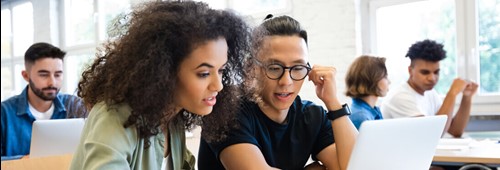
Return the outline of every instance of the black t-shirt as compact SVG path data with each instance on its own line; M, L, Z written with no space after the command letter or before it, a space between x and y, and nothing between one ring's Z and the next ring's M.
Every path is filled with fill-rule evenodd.
M226 140L218 143L207 143L205 140L201 139L198 157L198 169L202 170L207 169L207 170L224 169L218 158L220 152L228 146L240 143L248 143L256 145L261 151L266 161L270 166L282 169L303 169L311 155L314 160L317 154L326 147L334 143L331 121L326 116L326 111L320 106L316 105L309 101L302 100L298 96L290 108L286 119L285 124L278 124L267 117L260 109L257 104L249 101L244 101L238 115L239 128L230 131Z

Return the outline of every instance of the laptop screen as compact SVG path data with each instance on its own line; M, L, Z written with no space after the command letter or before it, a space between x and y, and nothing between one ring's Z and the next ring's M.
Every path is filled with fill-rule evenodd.
M76 118L72 119L60 119L42 120L38 120L34 121L32 129L32 134L30 150L30 157L40 157L56 155L71 154L75 152L79 142L85 121L83 118Z
M447 116L428 116L426 117L417 117L366 121L362 123L359 132L348 166L348 170L355 170L378 169L391 170L395 169L416 170L429 169L438 143L442 135L447 118Z

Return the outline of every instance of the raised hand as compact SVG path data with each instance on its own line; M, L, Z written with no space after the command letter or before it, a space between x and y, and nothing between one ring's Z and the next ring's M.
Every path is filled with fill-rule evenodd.
M472 96L476 93L478 88L478 84L474 82L470 81L463 91L463 95L466 96Z
M464 91L466 87L466 86L470 83L465 80L460 78L455 78L450 88L448 93L453 95L455 96L459 94L459 93Z
M314 65L310 73L309 74L309 80L313 82L316 87L316 93L319 99L320 99L324 102L328 109L334 109L334 107L336 107L340 106L340 105L337 98L337 93L335 76L336 74L336 69L335 67Z

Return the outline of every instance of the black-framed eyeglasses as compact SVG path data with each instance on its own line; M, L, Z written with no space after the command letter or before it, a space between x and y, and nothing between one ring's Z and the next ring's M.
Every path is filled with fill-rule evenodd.
M297 81L303 80L308 74L310 72L311 68L309 63L306 64L308 65L296 65L289 67L284 66L280 64L274 63L273 64L269 64L264 67L266 76L270 79L275 80L281 79L284 74L286 69L287 69L289 70L289 74L291 79Z

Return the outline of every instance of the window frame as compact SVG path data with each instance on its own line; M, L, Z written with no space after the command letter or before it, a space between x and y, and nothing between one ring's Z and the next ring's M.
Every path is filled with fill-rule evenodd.
M2 2L2 6L1 10L9 10L10 16L10 36L9 40L10 48L11 53L8 59L1 59L1 68L6 67L11 71L11 75L10 80L12 84L12 89L3 89L2 85L2 92L1 97L2 101L7 99L12 96L20 94L27 84L28 83L24 81L20 71L16 69L16 65L21 65L21 70L24 70L24 54L15 56L14 53L14 32L13 34L14 28L14 23L13 25L14 18L13 11L14 7L18 6L25 3L31 3L32 7L32 11L34 12L34 4L29 0L17 0L19 1L14 1ZM35 41L35 35L33 32L33 41ZM37 27L34 24L33 27ZM32 28L35 30L37 28ZM31 15L34 16L34 13Z
M93 41L88 43L72 45L68 45L66 41L66 35L67 30L66 25L66 6L67 0L60 0L59 2L60 6L59 11L62 15L58 18L60 22L59 28L61 31L60 36L61 48L67 52L65 60L69 60L80 56L83 54L93 54L90 60L93 60L96 52L97 52L97 48L101 47L101 44L106 41L106 38L101 40L101 37L105 37L105 33L101 32L101 28L103 24L101 19L99 17L100 13L99 8L99 0L92 0L93 2L93 25L95 32L93 36ZM62 90L66 93L76 95L77 89L68 89L73 86L70 85L78 82L70 82L68 76L73 76L73 74L69 74L69 71L64 71L68 74L64 74L64 81ZM69 64L65 62L64 65L65 70L72 68L73 67L66 65ZM130 5L133 6L135 2L130 2Z
M457 70L457 76L466 79L473 80L479 83L479 63L479 53L477 50L478 41L477 39L478 31L477 4L478 0L455 0L456 12L456 17L457 45L456 49L457 56L456 60ZM377 54L376 15L376 10L379 8L394 5L416 2L425 0L361 0L360 5L361 25L362 53L369 54ZM497 115L500 110L500 94L480 94L479 88L473 99L471 113L473 115ZM461 94L456 100L457 107L461 100Z

